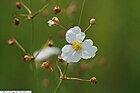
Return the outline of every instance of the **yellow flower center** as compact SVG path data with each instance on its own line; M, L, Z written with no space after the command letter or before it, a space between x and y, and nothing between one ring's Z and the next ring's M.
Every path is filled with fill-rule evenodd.
M72 45L72 46L76 51L80 51L82 46L82 43L80 42L74 42Z

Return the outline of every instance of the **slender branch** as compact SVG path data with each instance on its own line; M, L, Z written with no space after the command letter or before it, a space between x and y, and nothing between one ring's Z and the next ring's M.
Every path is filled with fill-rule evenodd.
M59 26L63 29L65 29L65 27L60 24L57 25Z
M37 15L45 10L50 4L49 2L48 4L47 4L39 10L32 15L32 19L33 18Z
M21 3L23 7L27 10L29 14L32 14L31 10L24 4L22 0L20 0Z
M64 76L63 75L62 71L58 63L59 61L58 59L56 63L56 64L59 71L60 77Z
M83 0L83 2L80 15L79 19L78 26L80 26L82 16L85 3L86 0Z
M15 43L21 50L24 54L27 54L26 50L25 50L19 42L14 38Z
M79 78L68 77L64 80L75 80L85 82L91 82L91 80L87 80Z
M84 32L85 32L93 25L90 24L86 29Z
M69 63L67 63L62 76L59 81L55 90L54 93L57 93L62 83L63 79L64 77L65 79L65 77Z

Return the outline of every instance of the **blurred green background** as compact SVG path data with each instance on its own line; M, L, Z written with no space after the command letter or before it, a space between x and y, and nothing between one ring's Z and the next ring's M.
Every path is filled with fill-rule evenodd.
M139 93L140 91L140 43L140 0L86 0L84 10L80 27L84 30L89 25L89 21L92 17L96 18L96 25L86 32L87 38L91 38L94 42L94 46L95 44L98 48L98 52L95 58L77 63L72 65L67 73L71 76L81 77L82 78L89 79L94 75L98 81L97 85L93 85L86 82L69 81L65 81L62 85L59 93L135 93ZM0 67L0 89L3 90L7 89L14 90L31 90L35 93L36 87L35 81L33 77L32 71L30 69L30 63L23 62L22 57L22 52L15 46L8 46L7 41L10 36L14 36L29 52L31 48L31 21L24 21L24 17L18 17L21 21L19 26L15 26L13 23L13 15L19 13L26 13L25 9L19 10L15 7L16 0L1 0L0 5ZM54 41L56 46L61 48L66 43L65 38L59 35L63 35L64 30L57 26L52 28L48 26L47 21L54 16L58 16L61 21L61 24L66 27L72 24L77 25L80 13L80 9L82 4L82 0L58 0L57 4L62 7L62 13L55 15L53 12L54 2L46 9L49 11L49 15L47 16L40 14L34 18L34 41L35 41L33 46L35 50L39 49L47 40L50 36ZM52 93L58 81L58 74L57 70L55 66L53 66L55 72L50 73L46 70L42 68L38 68L38 86L40 93ZM63 12L73 1L77 6L78 11L74 15L68 16ZM36 11L41 8L45 4L44 0L32 0L33 11ZM30 8L30 0L23 0ZM51 59L53 65L55 64L56 56Z

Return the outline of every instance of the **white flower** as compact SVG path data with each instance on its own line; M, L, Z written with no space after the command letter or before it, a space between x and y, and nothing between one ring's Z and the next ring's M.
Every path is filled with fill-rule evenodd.
M61 56L63 60L69 62L67 63L74 62L78 62L81 58L86 59L88 59L94 57L97 50L97 47L95 46L93 46L93 41L91 39L87 39L84 41L83 41L85 37L85 33L80 31L82 30L77 26L74 27L69 29L66 34L66 41L71 44L67 45L66 45L62 48L62 52Z
M43 49L40 50L42 51L39 50L34 53L35 59L33 59L37 62L45 60L51 56L54 55L58 55L60 53L60 49L56 47L46 47Z
M57 17L53 17L52 19L48 21L49 26L51 27L56 25L59 24L59 19Z

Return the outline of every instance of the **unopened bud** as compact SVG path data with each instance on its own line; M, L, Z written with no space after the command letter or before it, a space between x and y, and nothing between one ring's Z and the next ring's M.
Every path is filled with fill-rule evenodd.
M48 40L48 46L51 47L55 44L54 43L53 40Z
M19 25L20 21L18 18L14 18L14 23L17 27Z
M48 61L44 62L41 66L47 68L47 69L50 68L50 61Z
M23 58L24 61L27 62L33 59L34 57L31 55L25 55Z
M60 21L59 20L57 17L53 17L52 20L53 21L57 24L59 24Z
M51 66L50 65L50 61L45 61L47 62L44 62L41 66L46 68L48 71L49 72L53 72L53 70Z
M64 61L60 55L59 54L58 59L61 63L62 62Z
M93 17L90 21L90 24L93 25L97 22L96 21Z
M97 82L97 81L96 77L92 77L90 80L92 84L96 84Z
M10 38L8 41L9 46L10 45L14 45L15 43L15 42L14 38Z
M61 8L59 6L55 6L54 9L54 13L57 14L61 12Z
M21 5L22 6L20 2L16 2L16 7L19 9L21 9Z

